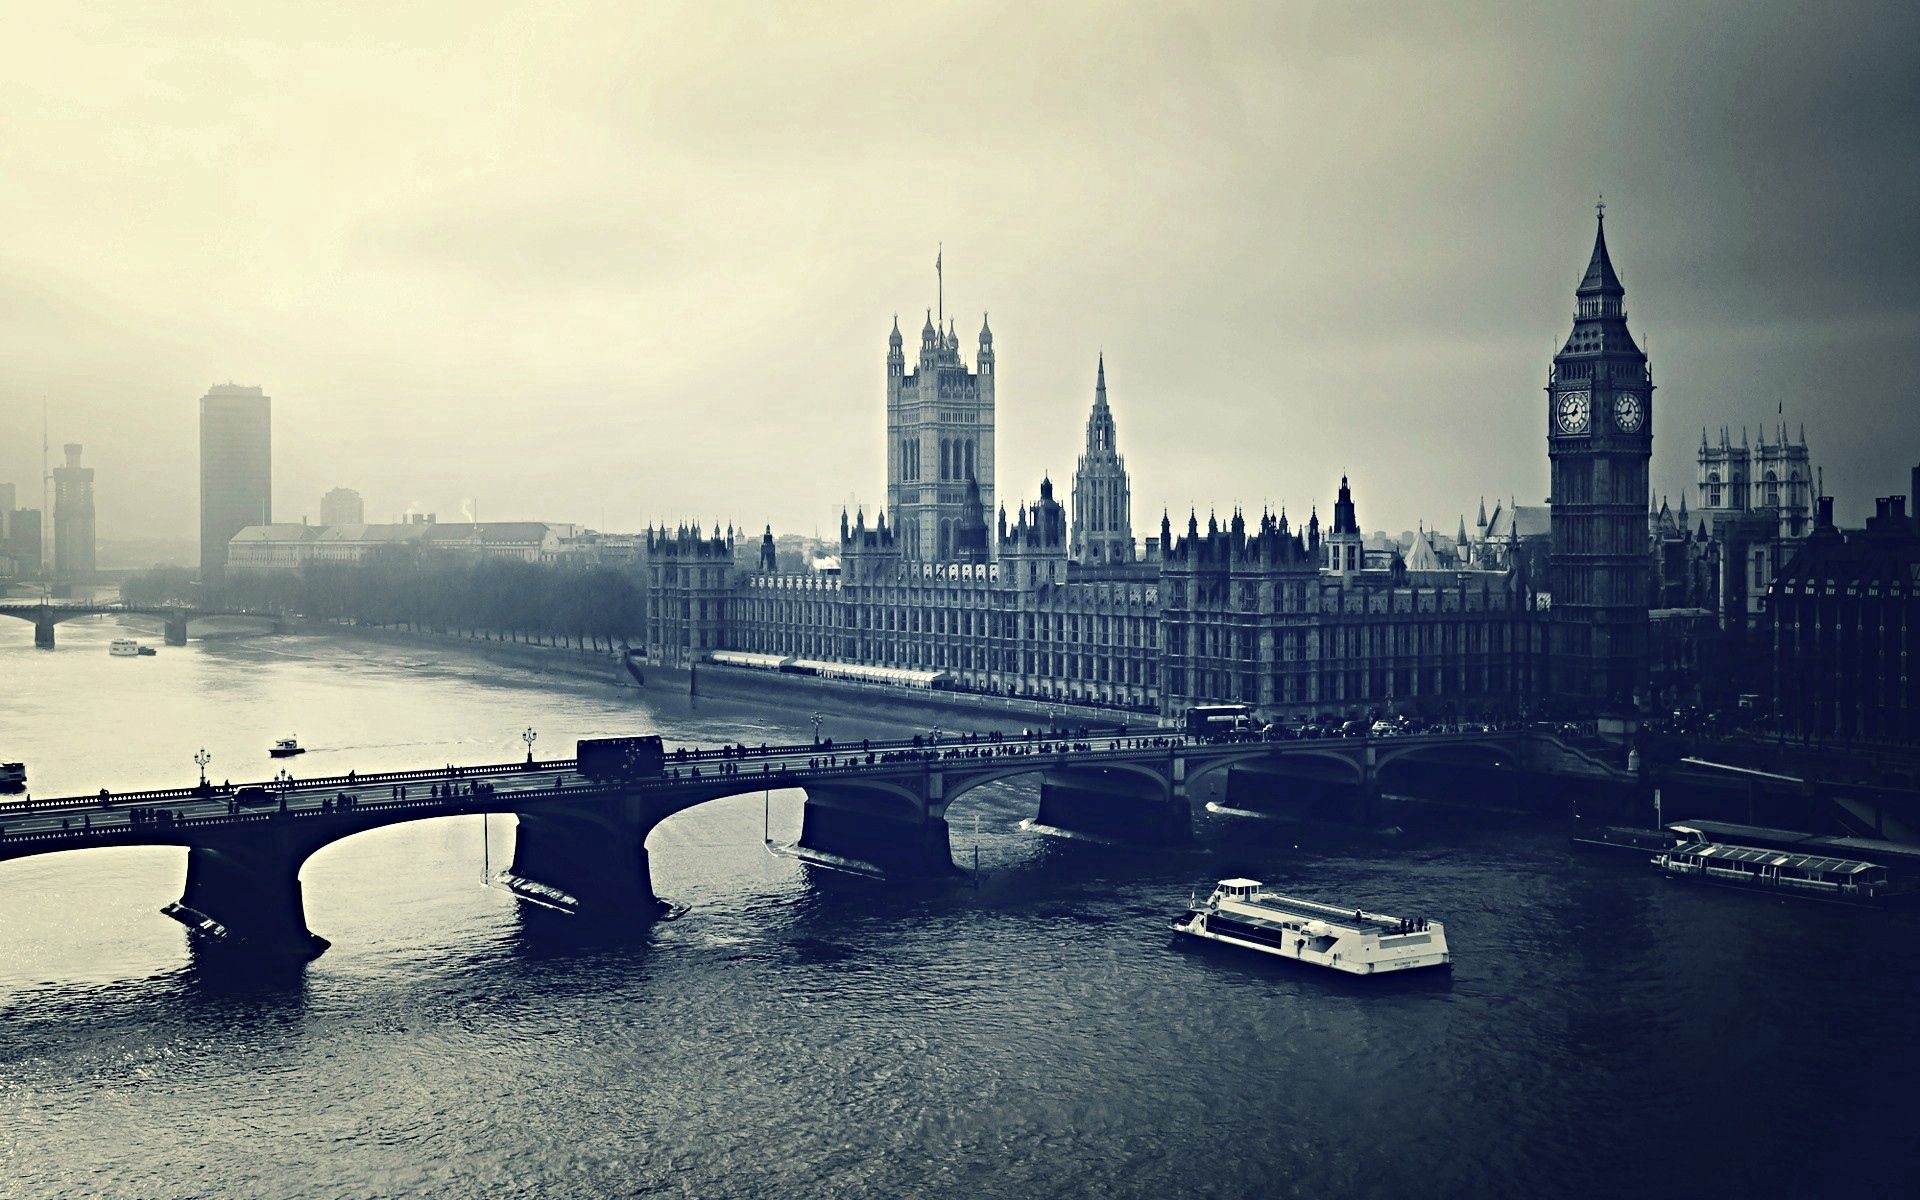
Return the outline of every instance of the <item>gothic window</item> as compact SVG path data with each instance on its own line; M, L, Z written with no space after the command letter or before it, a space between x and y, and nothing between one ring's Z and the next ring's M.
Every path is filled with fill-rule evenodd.
M964 443L965 450L964 455L964 467L963 478L970 478L975 477L975 451L973 442L969 440Z
M951 477L951 463L950 459L951 443L948 439L943 438L940 442L940 472L939 477L943 482Z
M1723 492L1719 472L1709 472L1708 479L1708 502L1710 507L1720 507L1723 502Z
M1765 474L1764 485L1764 502L1766 506L1775 507L1779 505L1780 492L1777 475L1774 471L1770 470Z

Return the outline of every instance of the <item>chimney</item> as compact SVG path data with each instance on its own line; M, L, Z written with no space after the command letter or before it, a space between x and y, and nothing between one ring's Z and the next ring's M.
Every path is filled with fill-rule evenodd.
M1830 530L1834 529L1833 508L1833 498L1829 496L1820 496L1817 502L1817 510L1815 527L1819 530Z

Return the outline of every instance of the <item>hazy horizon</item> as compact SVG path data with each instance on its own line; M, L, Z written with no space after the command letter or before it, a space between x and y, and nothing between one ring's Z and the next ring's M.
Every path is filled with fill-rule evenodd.
M998 494L1009 505L1071 479L1102 350L1140 538L1171 511L1327 507L1344 471L1368 531L1471 522L1480 497L1539 503L1547 490L1542 388L1592 244L1595 195L1606 193L1608 240L1655 377L1654 496L1689 500L1700 427L1802 425L1844 521L1856 522L1920 460L1912 395L1920 370L1919 15L1909 6L1848 6L1841 24L1795 4L1581 7L843 5L774 14L714 6L351 5L266 12L238 4L171 13L123 3L16 13L0 79L8 320L0 331L0 477L35 502L44 396L53 446L78 441L95 468L101 541L196 535L198 398L216 381L261 385L274 401L275 517L314 519L329 487L359 489L371 520L417 509L629 529L680 518L805 534L831 529L842 504L884 504L884 351L895 313L911 345L935 294L934 251L944 244L945 302L969 361L986 310L998 358Z

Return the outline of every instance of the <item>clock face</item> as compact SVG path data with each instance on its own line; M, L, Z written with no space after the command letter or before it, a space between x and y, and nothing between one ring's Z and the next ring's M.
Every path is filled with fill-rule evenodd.
M1559 431L1568 434L1584 433L1588 428L1590 411L1588 394L1584 392L1568 392L1560 397L1556 411Z
M1631 393L1622 393L1614 399L1613 414L1616 425L1623 432L1632 433L1638 431L1643 422L1643 414L1639 397Z

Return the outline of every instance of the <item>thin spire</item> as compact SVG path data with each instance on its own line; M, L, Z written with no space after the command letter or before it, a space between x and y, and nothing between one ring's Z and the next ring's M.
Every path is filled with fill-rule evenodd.
M943 266L943 243L940 243L937 249L936 262L937 290L937 302L942 320L944 325L944 289Z
M1604 236L1604 200L1596 205L1597 218L1596 238L1590 262L1577 290L1579 295L1598 294L1624 295L1624 289L1610 260Z

